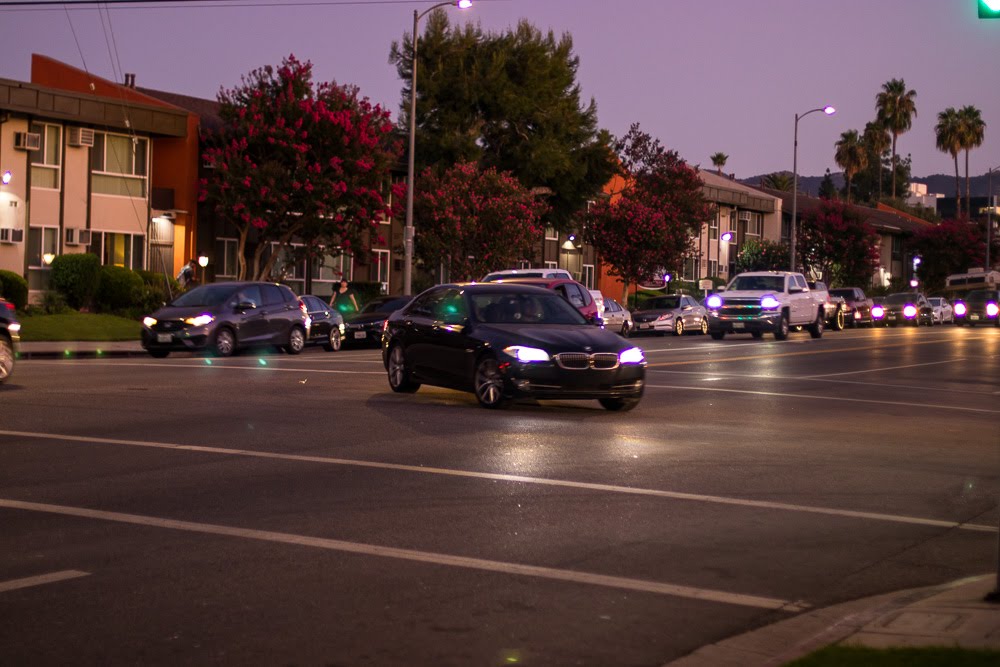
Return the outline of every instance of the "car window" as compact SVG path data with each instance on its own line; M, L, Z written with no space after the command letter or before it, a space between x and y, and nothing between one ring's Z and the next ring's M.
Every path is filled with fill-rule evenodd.
M727 289L738 291L744 290L753 291L762 290L779 291L783 291L784 287L784 277L780 276L762 276L745 275L741 276L737 276L730 284Z
M276 305L284 303L284 299L280 290L277 285L266 284L260 286L262 296L264 305Z
M468 309L463 295L458 289L448 289L442 293L441 298L436 302L434 316L435 320L448 323L454 323L459 322L468 316Z
M674 309L679 307L680 301L679 297L675 295L658 297L650 300L646 303L646 308L651 309Z
M308 310L312 312L322 312L327 310L328 308L326 303L314 296L303 297L305 298Z
M291 288L286 285L279 285L278 287L280 291L285 303L296 303L298 300L298 298Z
M574 307L581 308L587 306L590 302L585 295L583 290L581 290L579 286L573 283L568 283L564 284L569 301Z
M236 287L232 285L220 284L211 284L197 287L181 295L170 304L172 306L184 307L199 306L214 306L224 303L234 294Z
M262 297L259 286L255 285L250 285L241 290L237 299L238 302L242 303L246 302L251 303L256 307L261 307L263 303Z
M473 312L476 320L483 323L496 324L587 324L586 319L559 294L491 293L489 294L475 294L471 296Z
M427 317L435 317L439 303L446 293L447 289L439 288L427 292L419 296L411 302L407 309L407 314L416 316ZM383 309L380 306L379 310Z

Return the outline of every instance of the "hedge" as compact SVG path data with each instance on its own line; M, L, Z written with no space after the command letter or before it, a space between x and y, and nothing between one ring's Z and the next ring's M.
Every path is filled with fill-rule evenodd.
M96 297L97 309L102 312L117 313L130 309L134 309L140 306L143 295L144 282L142 278L135 272L127 268L111 265L107 265L100 268L100 279Z
M5 270L0 270L0 295L14 304L15 308L22 311L27 307L28 293L28 283L21 275Z
M64 295L71 308L78 309L89 307L92 303L99 286L101 275L101 268L99 259L96 255L85 253L60 255L53 259L50 286Z

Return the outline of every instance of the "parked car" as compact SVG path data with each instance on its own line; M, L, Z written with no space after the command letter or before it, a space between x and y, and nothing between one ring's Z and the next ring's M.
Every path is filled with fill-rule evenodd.
M604 298L604 313L603 320L607 329L613 331L618 331L623 337L628 337L634 326L633 320L630 311L615 300L610 298Z
M480 282L491 282L505 279L516 278L560 278L573 279L572 273L564 269L542 268L536 268L534 269L511 269L492 272L484 276Z
M603 295L600 290L589 289L591 290L588 290L594 301L597 307L598 317L604 319L605 304L605 300Z
M655 297L646 301L641 308L634 311L632 315L635 324L634 333L654 333L662 336L669 332L679 336L691 330L707 335L709 326L706 309L691 295L672 294Z
M596 399L609 411L629 410L638 405L643 393L646 365L642 350L611 331L589 325L580 312L552 291L532 285L504 281L499 283L452 284L436 286L416 297L405 309L390 316L383 339L383 359L392 391L411 394L424 383L473 392L482 407L499 409L520 396L538 399Z
M343 317L335 308L331 306L323 299L313 295L304 295L300 297L306 307L310 322L308 344L321 344L327 352L337 351L341 349L345 328Z
M21 326L16 316L16 309L12 303L0 298L0 383L4 382L12 375L20 343L20 330Z
M841 297L830 294L827 285L821 281L809 281L807 284L812 292L819 294L826 293L826 300L824 304L824 311L826 328L835 331L842 331L846 326L846 301Z
M953 307L945 297L929 297L927 301L931 304L933 311L933 323L937 324L954 323L954 312Z
M503 283L512 284L530 285L555 291L569 303L580 311L587 321L593 324L602 324L598 311L597 305L588 289L583 285L575 280L564 278L519 278L512 279L503 279Z
M309 320L305 304L285 285L262 282L228 282L203 285L193 288L144 319L141 340L142 347L154 358L165 358L171 351L191 351L208 350L219 356L226 357L245 347L273 345L282 346L290 355L302 352L309 334Z
M959 326L965 325L974 326L981 324L1000 326L1000 291L993 289L977 289L969 292L964 299L957 301L954 305L954 314L955 324Z
M885 310L885 321L890 326L896 326L900 324L906 324L917 326L924 324L929 326L933 324L933 310L924 295L918 292L892 293L881 302Z
M359 312L345 316L345 328L344 345L381 345L383 327L389 315L405 306L412 300L412 296L382 296L371 300L364 305Z
M854 327L865 325L874 326L872 314L873 300L867 297L862 288L852 287L829 289L830 296L843 299L845 321L847 326Z

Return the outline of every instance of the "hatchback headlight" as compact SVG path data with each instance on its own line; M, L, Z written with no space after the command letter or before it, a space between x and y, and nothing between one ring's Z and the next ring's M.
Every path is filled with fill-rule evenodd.
M637 347L633 347L623 351L619 355L619 360L620 364L639 364L644 362L645 360L643 351Z
M521 363L546 362L550 361L550 355L543 350L536 348L524 346L511 346L504 349L503 352L515 358Z
M212 322L215 318L211 315L206 313L193 317L184 319L185 324L197 327L204 326Z
M155 318L147 316L148 317L144 317L142 321L144 326L151 328L156 325L158 321Z

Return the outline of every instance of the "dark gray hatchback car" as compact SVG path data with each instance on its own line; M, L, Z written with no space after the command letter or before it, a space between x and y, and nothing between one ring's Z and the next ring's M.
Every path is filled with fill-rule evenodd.
M0 297L0 384L8 379L13 372L15 361L17 356L20 337L20 324L17 319L14 305Z
M230 356L240 348L273 345L282 347L290 354L299 354L303 349L309 336L310 322L305 304L285 285L261 282L231 282L203 285L192 289L144 319L141 340L142 345L153 357L164 358L172 351L194 351L207 350L221 357Z

